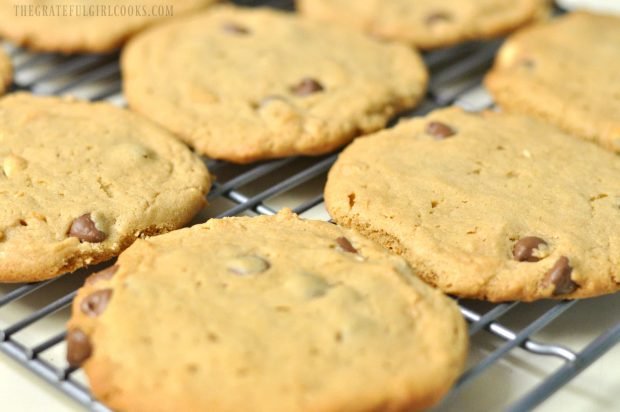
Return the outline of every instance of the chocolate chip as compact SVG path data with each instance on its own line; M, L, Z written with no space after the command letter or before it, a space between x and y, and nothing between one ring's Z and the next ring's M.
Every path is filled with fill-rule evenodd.
M237 258L230 260L227 264L227 268L229 272L239 275L253 275L258 274L264 272L270 268L269 262L262 258L257 256L250 255Z
M536 262L542 259L533 254L536 249L541 245L545 246L547 243L542 239L537 237L529 236L530 237L525 237L516 242L513 249L513 255L514 259L520 262Z
M105 240L108 236L103 232L99 231L96 227L92 219L90 214L85 214L74 220L69 231L69 235L73 237L77 237L80 241L84 242L93 243L99 243Z
M250 33L248 29L245 27L231 22L227 22L222 25L222 29L226 32L232 34L246 35Z
M70 365L76 367L80 365L92 355L92 347L88 337L81 329L73 329L68 332L66 340L67 342L67 360Z
M298 96L307 96L320 91L324 90L323 86L316 80L311 78L303 78L301 82L291 88L291 92Z
M575 291L579 287L571 278L572 268L567 257L561 256L557 261L553 267L547 272L545 279L545 285L554 285L555 287L553 293L554 296L569 294Z
M431 14L426 17L425 21L426 25L431 26L438 25L436 24L450 22L452 19L452 15L447 12L443 12L439 11L441 12L436 12Z
M520 61L520 65L528 69L533 69L535 66L536 65L534 60L526 58L525 58L521 60Z
M80 305L80 308L83 313L90 317L96 317L103 313L107 306L109 301L111 298L113 293L112 289L103 289L95 292L89 295L83 299Z
M444 123L436 121L431 121L428 125L426 129L426 133L430 134L432 136L437 140L443 140L456 134L456 130L452 128Z
M108 280L112 278L114 274L118 271L119 267L118 265L114 265L101 271L95 273L89 276L85 281L85 285L93 285L101 280Z
M337 244L345 251L351 253L358 253L358 251L351 243L347 238L343 237L340 237L336 239Z

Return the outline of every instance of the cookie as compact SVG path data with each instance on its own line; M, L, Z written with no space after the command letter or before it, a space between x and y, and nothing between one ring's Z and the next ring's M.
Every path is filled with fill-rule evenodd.
M205 205L204 196L210 185L209 175L201 160L168 133L134 114L105 103L95 104L60 98L39 97L19 92L0 99L0 282L31 282L49 278L109 259L127 247L138 237L166 232L184 225Z
M538 19L546 14L549 8L547 0L520 0L509 2L502 0L380 0L361 1L351 0L298 0L298 7L303 15L315 20L335 23L362 30L382 38L403 41L422 49L432 49L456 44L464 41L496 37Z
M414 411L434 405L446 392L462 370L467 350L467 330L455 302L418 280L404 260L355 233L321 221L304 221L286 209L275 216L226 218L138 242L120 256L117 265L89 279L77 295L68 327L68 359L72 365L83 364L95 396L117 411L168 411L172 410L281 412L312 411Z
M166 127L207 156L239 163L295 155L317 155L331 151L360 135L381 129L397 112L413 107L424 94L428 76L418 54L406 46L379 42L361 34L333 26L303 20L291 14L265 9L246 9L222 6L194 16L155 27L135 38L124 50L122 61L124 91L131 108Z
M153 23L206 7L218 0L177 0L173 2L165 0L91 0L87 1L63 0L51 0L20 2L9 0L0 0L0 36L15 43L38 51L70 53L97 53L111 51L119 47L131 36Z
M405 257L422 278L446 292L457 296L495 301L581 298L615 292L620 286L620 157L595 145L569 135L539 120L518 115L489 112L470 114L456 108L434 111L428 116L403 122L395 128L357 141L344 151L329 174L325 197L329 214L341 225L354 228Z
M500 49L493 69L486 77L486 86L503 109L536 116L582 138L596 142L609 149L620 153L620 79L617 68L620 64L620 16L600 15L579 12L566 15L548 24L534 26L512 36Z
M8 55L0 48L0 95L4 93L8 89L12 82L13 78L13 73L12 64L10 59Z

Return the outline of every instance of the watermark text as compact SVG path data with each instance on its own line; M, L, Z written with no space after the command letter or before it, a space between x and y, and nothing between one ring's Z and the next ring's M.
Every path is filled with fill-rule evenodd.
M40 4L14 4L15 15L18 17L122 17L126 16L133 17L172 17L174 14L174 5L111 5L99 4L95 5L77 4L64 4L52 5L48 4L44 5Z

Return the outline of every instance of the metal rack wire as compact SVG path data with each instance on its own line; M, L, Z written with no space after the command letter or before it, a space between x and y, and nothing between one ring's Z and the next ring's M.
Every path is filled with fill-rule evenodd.
M107 411L106 406L92 399L86 382L79 370L69 367L64 360L64 322L68 317L68 309L77 289L88 274L103 268L106 264L42 283L0 287L0 350L90 410ZM453 391L440 409L456 397L494 365L516 351L523 351L538 358L555 358L561 361L560 366L543 376L537 386L502 408L512 412L532 410L594 362L620 341L620 321L599 332L598 337L579 351L572 350L556 342L539 342L532 335L545 329L552 322L580 303L579 301L548 303L525 325L511 327L504 321L509 315L529 308L527 304L511 303L493 305L469 301L459 301L463 315L470 322L469 333L472 337L487 335L495 340L485 357L473 363L458 381ZM292 207L299 214L323 211L322 188L326 173L336 159L337 153L317 158L288 158L247 166L237 166L218 161L204 160L218 179L208 196L210 206L195 219L194 224L210 218L245 214L272 214L282 206ZM15 65L16 80L12 91L25 90L38 94L55 95L71 94L91 100L107 100L120 105L124 104L120 88L120 75L117 54L76 56L62 56L51 54L33 54L8 46ZM421 115L435 108L457 103L469 110L480 110L493 104L480 85L481 76L491 63L500 42L468 43L468 44L427 54L425 59L432 73L429 92L422 105L406 116ZM266 4L291 9L290 1L258 2L249 0L237 2L246 5ZM29 331L39 328L45 330L44 339ZM26 314L14 315L16 306L27 309ZM55 329L49 328L50 318L56 318Z

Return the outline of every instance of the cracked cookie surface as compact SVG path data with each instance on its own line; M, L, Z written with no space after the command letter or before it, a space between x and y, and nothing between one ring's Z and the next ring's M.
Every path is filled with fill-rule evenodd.
M111 51L121 46L128 38L151 24L206 7L218 0L177 0L173 2L165 0L48 0L26 1L0 0L0 36L17 44L39 51L70 53L98 53Z
M122 56L123 86L130 107L172 131L207 156L241 163L293 155L315 155L329 152L359 136L380 129L398 112L413 107L424 94L427 80L426 70L418 54L404 45L380 42L359 33L334 26L308 21L291 14L264 9L245 9L223 6L211 8L206 12L158 26L138 36L128 44Z
M210 186L210 178L203 162L185 146L165 131L132 113L104 103L90 103L66 99L34 96L20 92L0 99L0 282L28 282L46 279L113 257L139 237L168 231L186 224L205 204L204 195Z
M300 0L298 5L302 14L312 19L328 22L333 22L361 30L383 38L403 41L423 49L431 49L451 45L468 40L480 39L498 36L531 22L543 16L549 7L547 0L521 0L508 2L503 0L359 0Z
M446 292L460 296L500 301L513 300L529 301L544 298L570 299L613 293L620 288L620 158L598 146L569 135L539 120L519 115L488 112L469 114L457 108L434 111L426 117L404 121L395 128L358 140L343 152L329 174L325 195L328 211L338 224L354 228L405 257L422 278Z
M68 358L74 365L82 362L95 396L117 410L167 411L172 410L247 411L249 404L255 412L339 411L414 411L431 406L443 396L463 369L467 348L467 329L455 302L418 279L404 260L356 233L325 222L302 220L286 209L275 216L226 218L137 242L119 257L117 266L87 282L76 297L68 330Z
M597 15L584 12L578 12L563 16L547 24L534 26L517 33L509 38L499 51L494 67L485 80L485 84L501 107L505 110L534 115L582 138L594 141L615 152L620 152L620 77L618 69L620 54L620 17L609 15Z

